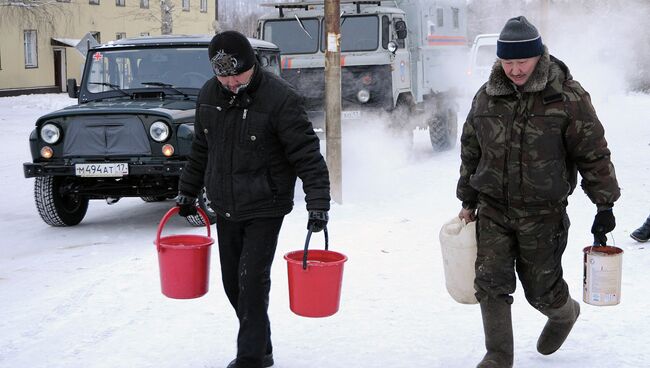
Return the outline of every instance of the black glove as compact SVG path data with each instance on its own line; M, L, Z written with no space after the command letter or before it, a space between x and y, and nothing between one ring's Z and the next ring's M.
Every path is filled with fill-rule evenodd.
M308 217L307 229L313 232L319 232L323 230L326 226L328 222L328 212L320 210L310 210Z
M606 245L607 241L606 234L610 232L614 229L616 225L615 220L612 209L608 209L597 212L591 229L591 233L594 234L594 245Z
M179 193L176 199L176 203L179 208L179 215L183 217L197 215L196 202L196 198L186 194Z

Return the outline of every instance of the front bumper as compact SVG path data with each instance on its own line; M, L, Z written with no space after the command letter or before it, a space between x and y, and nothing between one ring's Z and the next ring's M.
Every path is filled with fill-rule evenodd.
M163 176L180 176L183 169L186 163L185 161L174 161L176 162L154 163L129 163L129 171L128 176L160 175ZM61 176L76 176L75 169L75 165L71 163L48 163L24 163L23 166L25 178L38 177Z

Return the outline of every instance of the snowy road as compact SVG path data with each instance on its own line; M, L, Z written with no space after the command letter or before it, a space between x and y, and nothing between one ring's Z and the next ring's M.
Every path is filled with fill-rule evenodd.
M217 255L213 254L211 289L205 297L193 300L170 300L160 294L156 253L152 243L157 223L173 202L145 203L138 199L125 199L110 207L101 201L92 201L84 222L73 228L52 228L39 219L32 198L33 180L23 178L22 163L29 160L28 136L38 116L73 102L63 94L0 98L0 128L3 132L0 153L0 190L1 196L0 225L0 368L104 367L224 367L235 355L236 320L221 288ZM484 353L479 307L456 304L446 293L437 234L442 224L460 210L454 193L459 163L459 148L440 154L431 153L425 132L417 132L412 151L385 134L380 128L369 124L368 129L344 132L344 205L333 205L330 225L331 247L348 255L340 313L326 319L306 319L291 314L288 304L286 267L282 254L303 247L306 218L302 193L297 193L295 210L285 220L274 265L270 312L274 335L276 368L329 367L410 367L474 367ZM539 356L534 345L546 319L527 304L519 287L516 294L513 315L515 330L515 367L650 367L650 294L647 289L650 249L629 239L629 233L641 224L650 211L650 161L650 95L620 93L608 96L594 95L594 104L605 127L623 194L615 209L618 225L614 233L615 244L625 250L621 305L613 307L595 307L582 303L582 315L562 350L550 356ZM564 260L565 273L572 295L581 301L582 249L591 239L589 232L595 209L579 188L570 200L569 212L572 224ZM206 230L189 227L177 217L166 228L167 233L202 233ZM465 115L468 101L462 100L460 117Z

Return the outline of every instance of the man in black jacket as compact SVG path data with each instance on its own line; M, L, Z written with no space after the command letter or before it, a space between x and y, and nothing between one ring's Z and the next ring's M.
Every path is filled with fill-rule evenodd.
M257 63L253 50L247 38L234 30L216 34L209 47L209 56L216 76L205 83L198 96L192 150L189 162L180 179L178 202L181 216L195 214L195 198L204 184L213 209L217 214L217 233L223 285L227 295L236 312L240 325L237 343L237 358L229 364L228 368L252 368L269 367L273 365L270 325L267 313L270 287L270 271L283 218L292 210L295 184L297 176L302 180L308 214L308 229L317 232L327 225L330 199L328 169L320 152L319 141L305 112L302 99L290 85L275 75L262 69Z

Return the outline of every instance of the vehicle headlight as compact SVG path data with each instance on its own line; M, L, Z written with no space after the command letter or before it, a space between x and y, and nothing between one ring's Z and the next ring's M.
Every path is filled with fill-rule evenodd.
M370 98L370 92L366 89L362 89L357 92L357 98L359 102L364 103L368 102Z
M40 132L40 136L42 140L49 144L54 144L58 142L61 137L61 133L60 129L57 125L50 123L45 123L41 128Z
M166 140L169 136L170 130L168 125L162 121L155 121L151 126L149 131L151 138L157 142L162 142Z
M388 51L392 52L390 53L395 53L398 47L397 43L393 41L390 41L387 46Z

